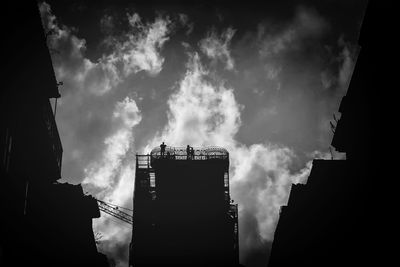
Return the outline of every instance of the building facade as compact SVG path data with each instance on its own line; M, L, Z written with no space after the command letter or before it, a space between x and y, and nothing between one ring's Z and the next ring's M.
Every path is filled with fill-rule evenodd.
M233 266L238 265L238 228L237 205L232 204L229 193L229 154L225 149L216 147L202 148L180 148L168 146L164 149L158 148L153 149L149 155L136 155L136 174L134 196L134 204L132 242L130 248L130 266L182 264L189 265L216 266Z
M96 200L89 196L85 196L80 185L61 184L57 182L61 177L61 167L63 150L55 119L56 99L60 97L58 89L59 84L55 76L47 43L48 34L43 30L37 1L9 1L3 6L1 20L3 27L3 52L4 58L0 104L0 208L2 212L0 223L0 266L108 266L107 260L97 250L93 234L92 219L100 216Z
M378 140L373 137L373 128L367 127L376 120L369 121L374 111L372 104L377 97L373 94L374 74L374 58L377 54L375 36L371 35L375 22L379 19L375 16L376 6L369 4L363 23L359 40L361 51L358 57L347 93L343 98L340 104L339 111L341 115L340 119L335 123L333 139L331 145L336 151L346 153L346 160L314 160L310 175L306 184L293 185L287 206L282 206L278 225L276 229L268 267L286 266L357 266L374 265L376 251L370 231L374 204L374 197L369 196L372 181L381 177L375 173L378 162L372 162L372 152L378 144Z

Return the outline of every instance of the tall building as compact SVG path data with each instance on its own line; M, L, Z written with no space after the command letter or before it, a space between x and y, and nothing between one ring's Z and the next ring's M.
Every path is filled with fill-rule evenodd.
M0 266L108 266L107 260L103 255L98 253L93 234L92 219L101 216L96 200L89 196L85 196L80 185L61 184L56 181L61 178L61 167L63 150L56 122L56 99L60 97L58 85L53 68L50 54L46 43L49 33L45 33L42 25L37 1L10 1L4 4L1 18L3 42L3 64L2 87L0 93L0 209L2 213L0 223Z
M133 204L134 204L132 241L130 247L130 266L177 264L212 266L233 266L238 265L238 228L237 205L232 203L229 193L229 154L225 149L216 147L196 148L192 150L184 147L167 147L163 151L158 147L153 149L149 155L136 155L136 175Z
M2 219L0 223L1 231L1 259L4 266L19 265L26 259L21 257L25 250L29 251L27 234L30 223L27 219L28 197L33 184L50 184L61 177L62 147L53 112L54 108L50 102L60 96L40 18L38 7L36 1L29 1L25 3L7 3L2 13L8 13L1 16L5 46L3 51L5 76L3 74L0 102L0 184L0 188ZM8 14L14 14L18 19L13 24L11 18Z
M382 178L382 174L376 176L376 168L382 166L377 163L382 153L374 153L379 142L373 135L373 126L377 121L370 116L377 110L373 109L373 103L378 100L378 95L373 93L375 82L379 75L375 75L374 66L372 62L376 62L376 56L380 57L381 50L377 50L376 42L380 42L373 33L380 17L376 17L376 5L369 4L363 23L359 40L361 50L356 63L347 94L343 98L340 104L339 111L341 115L340 119L335 123L333 140L331 144L337 151L346 153L346 160L314 160L311 172L306 185L293 185L287 206L282 207L278 225L276 229L268 267L285 266L358 266L374 265L375 256L377 251L371 229L379 228L372 225L376 197L368 194L373 181ZM380 267L386 264L375 264Z

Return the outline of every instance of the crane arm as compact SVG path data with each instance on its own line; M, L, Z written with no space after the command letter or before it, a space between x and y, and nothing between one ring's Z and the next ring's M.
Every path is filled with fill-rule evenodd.
M132 225L133 225L133 216L120 210L116 207L110 205L103 201L99 200L97 200L98 204L100 210L112 216Z

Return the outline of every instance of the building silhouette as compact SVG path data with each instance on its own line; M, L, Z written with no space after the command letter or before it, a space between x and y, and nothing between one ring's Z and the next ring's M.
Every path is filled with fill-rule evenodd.
M136 175L133 204L134 204L132 241L130 245L130 266L185 264L189 266L197 265L206 266L238 266L238 228L237 205L232 203L229 193L229 154L225 149L216 147L198 148L180 148L167 146L163 148L154 148L149 155L136 155Z
M32 0L21 3L10 1L4 4L1 18L2 26L3 60L4 58L0 104L0 208L1 212L0 229L0 266L108 266L107 260L104 255L97 252L92 226L92 219L100 216L96 200L89 196L85 196L80 185L61 184L56 181L61 178L62 146L55 119L55 100L60 96L46 40L48 33L44 33L37 2Z
M359 39L361 50L356 63L347 93L342 99L339 109L341 116L333 128L334 134L331 145L339 152L346 152L346 160L314 160L311 172L306 185L299 184L293 185L287 206L282 206L278 225L276 229L268 266L363 266L374 264L375 256L378 249L373 248L375 239L370 234L373 209L372 199L369 194L372 178L375 174L376 156L380 158L380 153L374 154L375 148L378 142L373 133L373 129L368 126L376 120L371 120L375 111L372 104L373 95L371 91L375 76L373 72L376 53L375 36L371 34L376 17L371 17L376 12L370 2L365 15ZM378 179L379 175L373 178Z

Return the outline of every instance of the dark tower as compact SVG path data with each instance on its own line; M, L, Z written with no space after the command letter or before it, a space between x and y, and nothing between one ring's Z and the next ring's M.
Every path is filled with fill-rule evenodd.
M229 192L229 154L225 149L216 147L194 148L191 153L187 148L167 147L163 152L158 148L153 149L149 155L136 155L136 176L133 202L134 206L132 241L130 247L130 266L183 264L187 265L228 266L238 265L238 228L237 205L231 203Z

